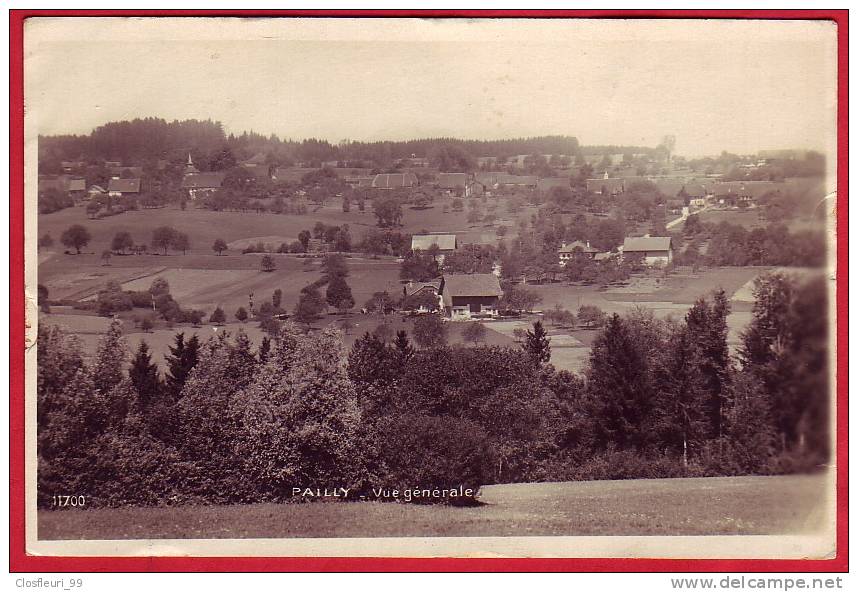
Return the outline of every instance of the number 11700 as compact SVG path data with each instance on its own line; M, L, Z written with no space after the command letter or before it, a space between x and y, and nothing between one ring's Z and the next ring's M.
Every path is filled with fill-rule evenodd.
M82 495L54 495L51 499L51 503L52 507L83 507L85 504L85 497Z

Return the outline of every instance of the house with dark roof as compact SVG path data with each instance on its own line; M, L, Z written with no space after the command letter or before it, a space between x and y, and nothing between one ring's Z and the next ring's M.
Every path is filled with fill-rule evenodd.
M588 258L592 259L599 253L598 249L591 247L589 241L585 242L579 241L575 241L570 243L562 243L561 247L558 250L559 263L561 266L565 266L569 260L573 259L577 255L585 256Z
M269 165L263 162L259 163L251 161L246 161L238 165L243 169L252 175L258 180L266 180L270 179L270 169Z
M409 188L413 188L418 186L418 180L415 174L410 172L404 173L392 173L376 174L372 182L372 189L387 190Z
M73 178L68 180L67 189L68 193L76 200L82 199L86 194L86 183L85 179L81 178Z
M139 194L141 186L141 180L138 178L134 179L116 178L111 178L109 182L107 190L110 197L118 197L126 195L135 195Z
M219 172L201 172L187 175L183 178L181 187L183 191L186 191L191 200L199 199L216 191L221 187L226 174Z
M458 274L446 275L442 277L440 290L444 314L454 320L467 320L477 317L497 317L500 299L503 294L498 277L493 274L488 274Z
M449 194L460 196L466 194L469 181L468 173L439 173L436 178L435 183L440 190Z
M622 247L622 256L624 259L629 258L640 258L645 265L650 266L664 266L672 263L674 250L671 237L650 237L627 237Z

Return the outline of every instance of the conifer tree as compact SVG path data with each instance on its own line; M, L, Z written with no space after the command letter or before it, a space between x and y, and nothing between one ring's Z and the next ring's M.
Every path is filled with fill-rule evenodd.
M96 390L103 394L107 393L114 387L120 383L124 377L124 371L123 367L128 354L127 346L123 334L121 321L114 319L110 324L107 331L98 344L92 371L94 386Z
M647 442L650 436L647 423L650 418L652 402L649 371L646 360L625 322L615 313L608 321L605 328L597 337L591 350L588 377L593 408L595 440L600 448L612 443L619 448L640 448Z
M728 331L726 319L730 311L730 305L723 288L713 293L713 300L711 304L704 298L699 298L686 315L686 324L692 342L698 345L700 356L700 371L703 376L707 394L706 411L709 438L719 438L723 432L723 416L726 393L730 378L730 360L727 339Z
M165 377L165 385L167 393L174 399L178 398L189 375L198 362L199 346L199 340L196 334L185 342L184 333L177 333L174 338L175 345L169 347L171 353L166 358L168 366L168 371Z
M144 409L158 397L161 387L161 383L158 371L157 365L153 363L149 351L149 347L145 341L141 341L134 357L128 374L137 396L140 405Z
M264 336L258 349L257 356L258 360L260 364L266 364L271 350L271 340L267 335Z
M540 320L533 323L533 331L527 330L525 341L522 346L525 352L532 358L536 365L549 362L551 357L550 346L550 340Z
M702 363L698 344L693 341L692 335L685 326L675 328L663 352L652 361L656 367L654 372L655 394L658 404L656 409L659 441L681 455L683 466L687 468L689 455L696 453L707 434L707 426L705 413L706 395L704 376L700 371Z

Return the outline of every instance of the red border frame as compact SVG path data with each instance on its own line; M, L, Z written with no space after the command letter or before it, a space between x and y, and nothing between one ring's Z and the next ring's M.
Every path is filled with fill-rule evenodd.
M844 572L848 571L848 382L848 10L407 10L87 10L10 10L10 353L10 571L15 572L265 572L290 571L301 572L334 571L374 572L447 571L473 572L477 571L530 572L538 571L615 572ZM833 20L838 26L838 131L837 270L836 303L838 322L836 329L838 402L836 422L837 462L837 502L836 557L824 560L571 559L347 558L324 557L52 557L28 555L25 550L24 453L24 262L23 239L24 190L23 21L30 16L145 16L416 17L455 18L472 17L585 18L712 18Z

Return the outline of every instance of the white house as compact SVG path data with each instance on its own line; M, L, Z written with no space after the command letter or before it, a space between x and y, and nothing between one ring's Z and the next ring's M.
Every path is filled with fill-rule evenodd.
M575 241L571 243L562 243L561 247L558 250L559 264L563 266L578 253L586 256L591 259L599 252L598 249L591 247L589 241L585 242L579 241Z

